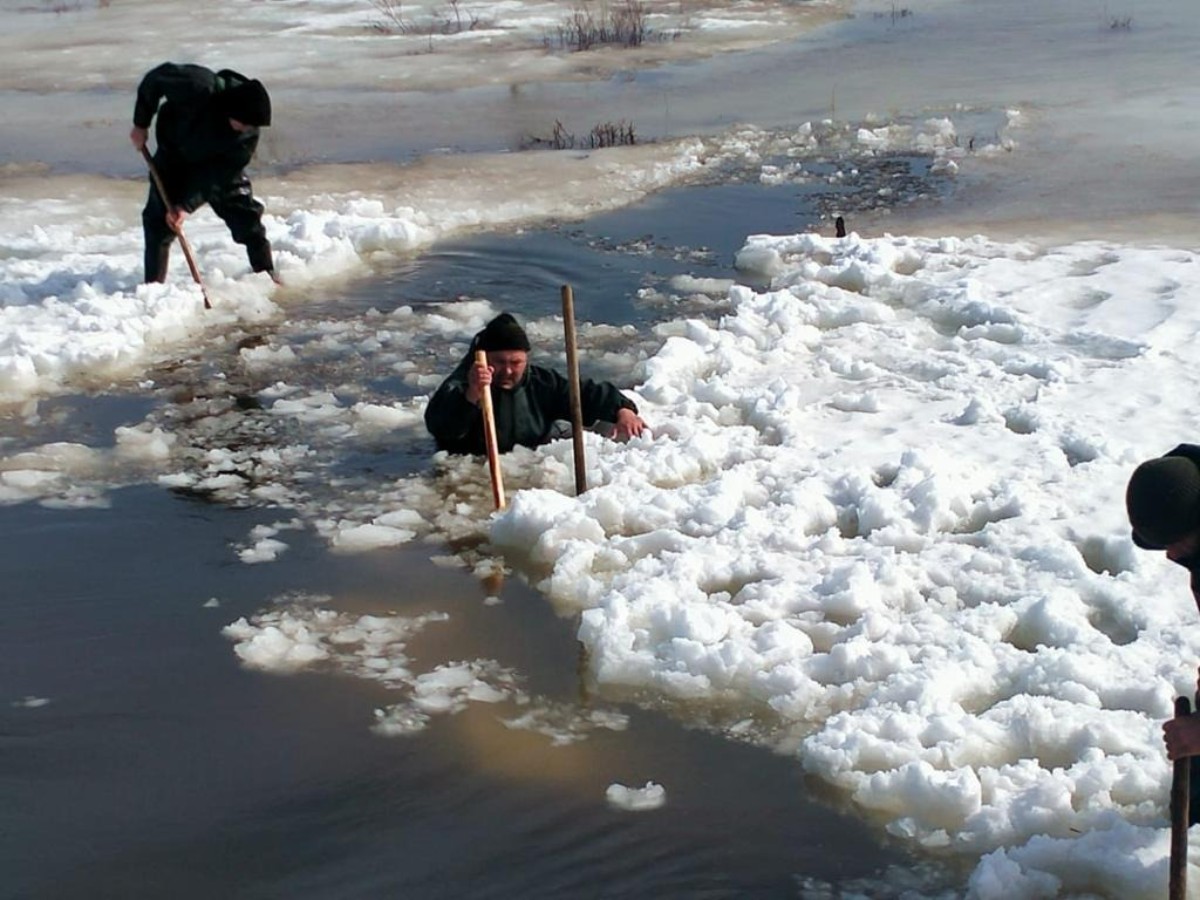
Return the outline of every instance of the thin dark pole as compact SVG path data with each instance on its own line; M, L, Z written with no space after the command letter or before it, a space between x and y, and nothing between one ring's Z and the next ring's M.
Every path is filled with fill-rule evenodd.
M1185 900L1187 892L1187 864L1189 816L1191 757L1184 757L1174 762L1170 799L1171 830L1169 874L1169 900ZM1175 718L1185 717L1191 715L1191 704L1187 697L1177 697L1175 701Z
M583 428L580 381L575 329L572 287L564 284L561 289L570 397L570 406L572 427L576 496L587 491L586 462Z

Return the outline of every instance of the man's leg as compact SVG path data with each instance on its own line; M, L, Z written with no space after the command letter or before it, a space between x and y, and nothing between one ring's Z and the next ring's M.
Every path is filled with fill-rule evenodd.
M265 207L253 197L250 180L242 173L230 183L214 189L209 199L212 209L227 225L235 242L245 245L250 266L254 272L268 272L275 276L271 249L261 219Z
M142 213L144 240L144 279L146 283L161 282L165 281L167 272L171 245L176 236L167 225L166 220L167 211L157 190L151 181L147 202Z

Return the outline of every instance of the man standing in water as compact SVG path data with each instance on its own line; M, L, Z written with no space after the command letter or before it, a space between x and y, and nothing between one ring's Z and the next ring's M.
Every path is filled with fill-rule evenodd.
M569 381L561 374L548 368L529 364L528 357L531 345L526 333L513 316L502 312L474 337L467 354L434 394L425 410L425 421L439 448L456 454L483 455L486 451L483 422L479 406L482 388L491 386L499 452L507 452L517 445L536 447L550 439L554 422L571 418ZM642 434L646 427L634 404L611 383L586 380L580 384L582 420L587 427L601 420L614 424L613 437L621 441ZM487 365L474 361L477 349L487 352Z
M207 203L227 225L235 242L245 245L252 271L269 273L276 281L271 250L261 219L264 207L253 197L251 183L244 171L257 147L260 128L271 125L271 99L262 84L228 69L215 72L198 65L163 63L144 75L137 92L130 140L139 152L146 146L150 124L157 114L155 165L161 177L170 203L169 209L152 182L142 217L145 242L144 270L146 283L165 281L171 245L187 215Z
M1200 608L1200 445L1181 444L1163 456L1144 462L1136 468L1129 481L1126 493L1126 504L1134 542L1144 549L1165 551L1167 558L1189 570L1192 594ZM1200 757L1200 713L1190 716L1171 719L1164 724L1164 737L1169 759L1173 761L1187 757ZM1197 773L1197 760L1192 761L1192 788L1200 788L1200 777ZM1192 801L1192 819L1196 822L1200 804Z

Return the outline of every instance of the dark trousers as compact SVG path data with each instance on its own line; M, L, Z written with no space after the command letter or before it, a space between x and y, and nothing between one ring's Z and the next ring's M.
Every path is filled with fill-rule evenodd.
M243 173L239 173L232 181L212 186L206 193L204 199L228 227L234 241L245 246L252 271L273 271L272 253L261 219L265 207L253 197L250 179ZM166 208L152 181L142 217L145 245L144 268L146 282L163 282L166 276L171 245L177 236L166 224Z
M1200 823L1200 756L1190 757L1189 776L1189 826Z

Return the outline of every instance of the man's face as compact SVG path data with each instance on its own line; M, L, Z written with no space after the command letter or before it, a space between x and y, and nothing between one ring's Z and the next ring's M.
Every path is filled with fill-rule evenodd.
M493 376L493 385L502 390L512 390L517 386L524 374L528 363L528 352L521 350L487 351L488 364L494 369Z
M1167 558L1172 561L1191 569L1200 566L1200 531L1194 531L1188 535L1168 545L1165 549Z

